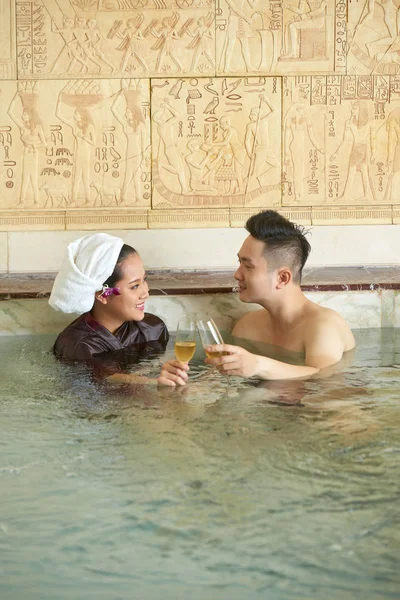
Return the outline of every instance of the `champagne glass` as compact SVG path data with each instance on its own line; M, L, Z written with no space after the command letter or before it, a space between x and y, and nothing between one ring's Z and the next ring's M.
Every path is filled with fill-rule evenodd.
M211 317L210 319L205 320L201 320L197 321L197 326L200 336L204 350L208 358L214 358L226 355L229 355L229 352L223 351L217 351L213 352L206 349L209 345L224 344L222 336L217 326ZM228 383L230 384L230 380L228 375L226 375Z
M174 349L176 358L183 363L188 363L193 358L196 347L196 322L193 315L188 314L180 318L177 329Z

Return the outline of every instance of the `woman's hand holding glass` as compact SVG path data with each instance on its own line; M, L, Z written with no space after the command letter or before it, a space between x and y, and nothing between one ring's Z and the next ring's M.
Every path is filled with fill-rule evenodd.
M159 385L174 386L178 385L185 386L188 378L187 370L189 372L189 367L187 363L183 363L177 360L169 360L164 363L160 374L157 380Z
M169 360L162 366L162 370L158 379L158 384L163 385L173 386L180 385L185 385L188 378L189 367L188 363L193 357L196 347L196 320L189 315L186 315L179 320L174 348L175 352L176 360Z

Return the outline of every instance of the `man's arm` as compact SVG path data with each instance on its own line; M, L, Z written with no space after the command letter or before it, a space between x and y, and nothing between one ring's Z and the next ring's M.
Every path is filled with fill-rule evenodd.
M309 328L308 336L305 342L306 357L304 366L293 365L262 356L253 354L238 346L226 345L210 346L207 350L214 352L226 352L227 355L205 360L207 363L215 365L222 374L246 377L254 376L268 380L291 379L311 376L317 373L322 369L337 363L342 357L344 349L344 344L337 322L325 319L317 319Z
M224 344L207 347L207 351L226 353L226 355L215 358L210 358L206 359L206 363L214 365L222 374L227 375L246 377L259 377L260 379L273 380L291 379L311 376L319 371L317 367L292 365L266 357L253 354L238 346Z

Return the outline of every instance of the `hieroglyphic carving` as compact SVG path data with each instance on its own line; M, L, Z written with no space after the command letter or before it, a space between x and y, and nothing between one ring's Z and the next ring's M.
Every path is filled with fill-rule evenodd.
M172 80L152 80L153 208L240 206L280 205L280 111L281 93L280 80L274 77L268 78L257 78L185 79L179 80L179 86Z
M14 0L0 0L0 79L12 79L16 77L16 63L15 40L15 7Z
M17 62L20 81L0 82L0 210L6 227L17 228L11 208L28 227L70 228L125 227L131 218L134 227L203 226L238 226L243 216L262 206L272 206L305 223L389 222L398 217L400 169L400 0L161 0L16 0L0 0L0 79L14 79ZM153 117L151 166L149 75L153 77ZM154 173L153 198L151 177Z
M366 203L370 206L391 204L400 202L399 184L400 176L400 152L399 137L400 97L397 78L390 76L322 76L287 78L284 89L284 117L283 128L284 138L283 205L302 204L340 204L348 206Z
M347 25L348 35L348 46L347 73L368 74L374 73L385 75L400 73L400 41L399 36L400 12L398 0L361 0L357 2L348 3L348 21Z
M266 3L259 0L218 0L216 15L217 75L230 75L312 73L344 72L345 64L346 29L345 24L346 12L343 8L343 0L330 1L326 0L270 0Z
M96 77L146 77L157 75L190 74L215 75L215 53L214 0L17 0L17 34L19 78Z
M125 80L121 82L117 80L24 81L0 83L2 102L0 106L0 180L1 192L0 209L64 209L82 208L129 207L142 209L150 206L151 188L150 157L150 99L149 80Z

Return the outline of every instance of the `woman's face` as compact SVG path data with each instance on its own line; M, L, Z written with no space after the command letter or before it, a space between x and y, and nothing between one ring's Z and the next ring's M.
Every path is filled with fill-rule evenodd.
M109 311L118 319L122 321L141 321L144 317L145 301L149 295L149 291L144 268L142 260L138 254L130 254L121 265L122 279L116 283L115 287L119 288L120 296L112 295L107 298L107 306Z

